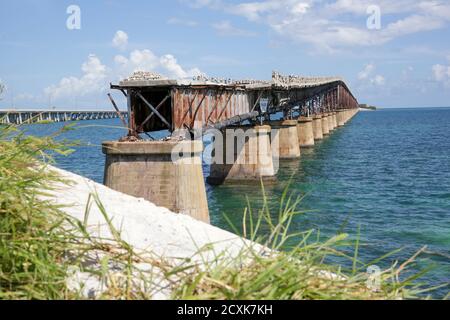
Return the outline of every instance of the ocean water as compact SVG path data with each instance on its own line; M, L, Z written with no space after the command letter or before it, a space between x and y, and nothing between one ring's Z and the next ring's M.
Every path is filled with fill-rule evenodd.
M427 251L415 266L417 270L432 269L420 280L429 286L450 283L450 109L391 109L374 112L361 112L344 127L338 129L312 149L302 150L301 160L281 162L276 182L264 186L271 207L277 208L281 194L291 178L290 191L305 196L300 206L306 213L294 221L293 230L300 231L318 229L324 237L334 236L344 225L347 233L356 235L359 227L361 240L360 257L363 261L370 261L396 249L403 248L400 252L380 263L380 267L387 267L396 259L403 260L409 258L423 246L427 246ZM85 176L101 183L103 179L104 157L101 151L101 141L114 140L127 133L120 127L120 120L107 120L79 122L77 129L64 134L63 138L80 140L83 145L76 148L76 152L65 158L57 157L58 166ZM262 196L260 184L231 184L214 187L206 185L212 224L227 229L231 229L224 218L224 213L239 227L247 200L256 208L262 205ZM55 132L62 124L33 125L26 128L30 133L42 135ZM439 297L444 296L450 291L448 286L434 293ZM205 176L209 169L205 166Z

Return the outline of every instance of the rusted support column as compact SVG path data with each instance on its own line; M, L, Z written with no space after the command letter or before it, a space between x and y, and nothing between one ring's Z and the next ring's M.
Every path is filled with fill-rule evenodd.
M267 125L253 127L251 126L236 126L230 127L224 130L223 141L218 142L217 137L214 143L215 156L211 165L210 175L207 179L208 183L215 185L226 182L267 179L273 179L276 172L273 159L272 148L270 136L271 132L271 127Z
M314 137L313 122L313 118L309 117L300 117L298 120L297 128L298 134L298 141L301 148L307 148L315 146Z
M328 118L328 113L324 113L322 117L322 128L323 136L329 135L330 131L329 130L328 124L329 122Z
M159 206L165 207L177 213L185 214L204 222L209 223L209 214L202 169L201 154L203 150L203 145L201 141L147 141L143 142L103 142L103 152L106 156L104 184L113 189L130 195L148 200Z
M313 125L314 139L317 140L321 140L323 139L322 120L322 116L320 115L315 115L313 118Z
M278 155L279 159L293 159L300 158L301 154L299 143L298 144L297 120L286 120L282 121L274 121L269 123L272 129L272 135L278 135L278 146L279 144Z

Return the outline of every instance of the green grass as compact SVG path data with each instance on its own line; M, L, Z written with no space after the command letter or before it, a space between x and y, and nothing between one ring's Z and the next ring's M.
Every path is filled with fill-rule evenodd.
M64 260L64 246L71 241L71 234L65 232L61 225L65 218L58 208L46 201L39 200L38 196L44 196L48 190L51 182L58 181L59 177L47 171L44 164L52 160L46 153L50 151L65 154L69 151L65 146L55 143L51 137L41 139L25 135L17 130L13 125L0 128L0 276L0 298L7 299L24 299L33 298L37 299L58 298L65 288L64 283L66 266Z
M245 209L242 223L244 230L242 235L270 249L270 254L256 247L251 246L242 251L234 261L246 261L246 263L236 263L218 256L215 262L196 266L186 271L181 284L176 286L173 297L177 299L217 299L252 300L329 299L345 300L350 299L368 299L372 300L393 299L415 299L433 289L424 289L414 281L421 276L417 274L401 281L401 273L405 272L422 250L409 260L401 264L396 263L380 273L378 278L370 278L366 271L369 266L380 262L398 251L392 252L370 263L364 263L358 259L359 245L359 233L355 241L350 241L348 234L339 234L325 242L321 240L320 233L313 231L294 233L290 229L295 215L304 214L297 209L302 198L288 193L288 185L280 201L280 210L277 215L270 211L266 199L263 208L255 213ZM341 266L324 263L332 257L347 259L351 268L347 270ZM259 232L263 225L269 225L270 231ZM379 282L377 286L368 287L368 282L373 283L374 279ZM343 253L349 248L353 248L354 255ZM240 231L236 227L234 232Z
M172 291L172 299L383 299L416 298L424 290L414 284L418 275L413 275L406 279L400 276L414 260L416 256L402 264L397 263L381 273L379 290L368 290L366 268L379 262L364 263L358 259L360 250L358 241L350 241L348 235L340 234L326 241L320 240L320 234L310 231L292 233L291 224L295 216L301 214L298 210L300 199L286 190L280 201L280 211L271 212L266 204L261 210L253 211L250 205L244 210L241 234L246 238L264 245L266 249L250 244L232 259L219 254L211 261L202 260L203 255L212 245L201 248L196 256L182 261L168 261L149 252L135 252L134 248L122 239L120 230L115 229L98 195L92 194L86 205L85 219L80 221L66 215L62 209L47 199L54 183L69 183L47 169L47 165L53 161L50 153L67 154L71 152L68 144L55 142L55 136L40 138L24 135L16 126L2 126L0 130L0 299L78 299L86 297L74 289L69 290L66 279L76 270L96 278L105 286L95 299L150 299L160 290L156 275L161 276L166 280L162 289ZM94 205L99 207L112 234L109 239L94 238L89 232L87 223L90 209ZM326 263L331 256L347 259L351 268L347 270L340 266ZM262 232L262 224L270 226L269 232ZM344 253L353 247L351 255ZM138 266L146 265L145 271Z

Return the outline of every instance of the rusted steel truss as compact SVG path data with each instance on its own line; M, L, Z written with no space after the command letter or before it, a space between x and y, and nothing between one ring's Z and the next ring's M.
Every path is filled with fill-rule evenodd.
M259 88L250 88L243 85L178 85L131 87L111 86L111 88L121 90L128 99L129 121L130 134L136 134L164 130L174 131L182 129L195 130L205 130L209 128L221 129L228 126L246 121L255 121L262 116L261 103L268 105L267 115L283 112L286 118L293 118L303 115L309 115L335 111L341 109L350 109L357 108L359 104L344 82L338 81L330 83L302 88L284 88L271 85Z

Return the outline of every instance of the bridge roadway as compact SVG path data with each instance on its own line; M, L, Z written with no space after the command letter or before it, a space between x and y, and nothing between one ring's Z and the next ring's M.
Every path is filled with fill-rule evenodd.
M128 117L128 112L123 112L95 110L79 110L75 111L67 110L0 110L0 123L5 124L17 124L47 122L53 122L76 121L89 120L108 119L119 118L119 114L124 118Z

